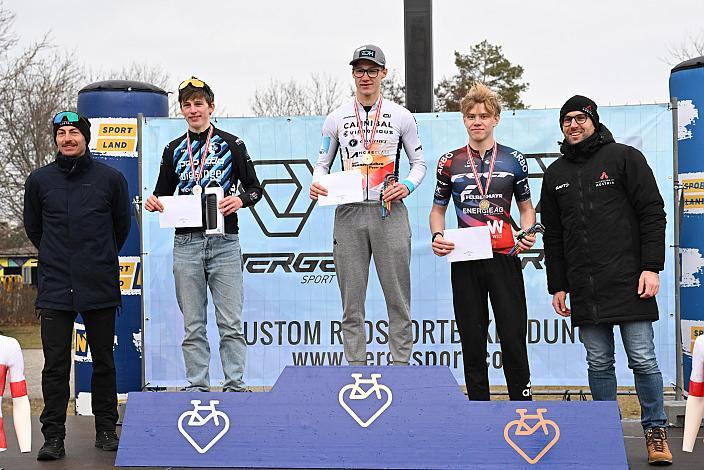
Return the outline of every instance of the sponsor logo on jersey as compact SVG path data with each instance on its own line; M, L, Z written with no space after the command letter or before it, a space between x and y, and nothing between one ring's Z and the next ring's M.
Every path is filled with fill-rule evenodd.
M569 182L567 182L556 186L555 189L555 191L568 188L570 186Z
M497 233L500 235L503 233L503 229L504 221L500 219L496 220L495 218L494 220L490 220L486 221L486 223L492 235L496 235Z

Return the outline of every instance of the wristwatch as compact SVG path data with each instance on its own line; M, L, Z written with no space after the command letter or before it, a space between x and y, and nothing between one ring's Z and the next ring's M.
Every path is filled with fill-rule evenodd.
M443 233L441 232L435 232L432 234L431 243L434 242L435 238L439 235L441 235L442 237Z

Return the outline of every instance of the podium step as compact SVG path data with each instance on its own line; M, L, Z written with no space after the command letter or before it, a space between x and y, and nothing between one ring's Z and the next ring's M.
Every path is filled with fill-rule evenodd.
M469 402L446 367L342 367L286 367L269 393L194 393L142 392L129 394L116 466L131 466L277 468L502 469L538 465L542 468L566 469L575 468L628 469L618 408L616 402L513 402L507 401Z

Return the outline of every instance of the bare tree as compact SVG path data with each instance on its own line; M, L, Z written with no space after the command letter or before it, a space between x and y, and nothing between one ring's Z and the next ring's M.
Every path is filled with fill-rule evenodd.
M694 58L704 56L704 32L701 32L697 35L690 35L687 40L676 46L668 48L669 58L667 61L670 65L675 65L681 62Z
M339 82L330 77L313 74L309 83L302 84L292 79L286 82L272 79L265 88L256 90L251 101L251 110L257 116L284 116L323 115L327 114L340 105L341 86Z
M174 86L170 74L163 69L160 65L133 62L129 65L116 70L104 71L99 71L89 69L86 74L86 83L107 80L128 80L146 83L154 85L168 92L169 106L169 116L175 117L180 115L180 110L177 98L177 94L169 91L170 87Z
M311 77L311 82L307 91L310 104L309 108L310 114L317 115L327 115L340 105L341 86L340 82L329 76L314 74Z
M3 216L21 221L23 202L23 188L24 182L29 173L51 161L56 150L51 125L52 116L63 109L75 109L75 98L82 82L82 74L71 57L45 53L45 47L26 51L19 61L10 61L2 71L4 82L13 85L0 88L0 151L4 155L0 162L0 200L2 204Z
M0 218L14 222L22 220L23 192L24 182L29 173L45 164L53 158L55 147L52 136L51 119L55 113L63 109L75 109L75 98L81 82L82 74L71 57L60 55L53 51L46 37L18 52L14 51L17 41L13 30L14 14L0 3L0 79L3 84L0 88L0 151L3 157L0 161Z
M13 12L5 9L4 4L0 1L0 56L4 57L10 49L12 49L17 43L17 36L12 32L12 28L15 16Z
M406 87L396 70L392 70L381 83L381 93L385 100L389 100L400 105L405 106L405 99Z

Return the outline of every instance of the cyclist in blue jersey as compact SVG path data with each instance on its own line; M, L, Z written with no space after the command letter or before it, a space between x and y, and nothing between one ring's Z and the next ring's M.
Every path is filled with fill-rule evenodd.
M523 155L516 150L497 143L494 137L494 129L500 121L500 106L497 95L481 83L472 87L460 104L469 138L468 144L441 157L436 168L437 183L430 218L433 252L439 256L445 256L454 249L454 244L443 237L446 210L451 198L454 202L460 228L488 225L494 258L451 263L451 274L454 311L461 339L466 386L469 400L490 400L487 364L487 337L489 318L487 294L490 298L498 335L501 339L502 361L509 394L511 400L531 400L530 375L526 346L527 312L524 286L520 259L507 253L515 245L510 216L511 201L515 198L520 214L520 224L525 230L535 223L535 211L531 203L527 164ZM535 236L526 236L519 243L519 250L529 249L535 242Z
M242 321L243 287L241 251L238 235L237 210L251 206L261 199L262 189L244 143L240 138L216 128L209 120L215 107L213 91L205 82L194 77L180 83L178 96L181 110L188 124L187 132L168 144L164 150L159 175L154 192L144 204L147 211L163 211L164 207L157 197L171 195L177 190L179 195L201 195L203 207L203 224L195 227L177 228L174 240L173 267L177 300L184 318L185 333L182 345L188 383L186 391L209 391L210 350L206 334L207 308L207 288L211 291L220 338L220 355L225 378L223 391L246 391L243 379L246 352ZM219 209L224 216L224 235L205 235L205 210L204 187L216 183L222 187L226 196L219 202ZM237 195L238 181L244 189Z

